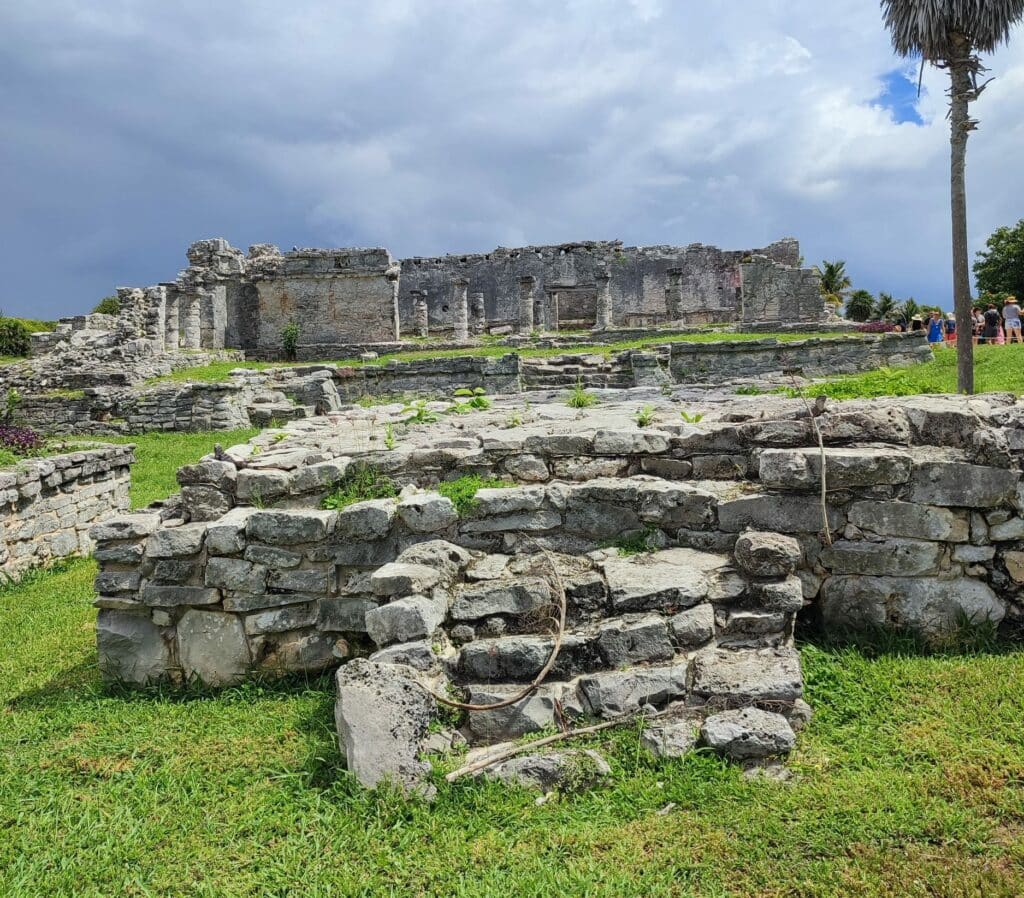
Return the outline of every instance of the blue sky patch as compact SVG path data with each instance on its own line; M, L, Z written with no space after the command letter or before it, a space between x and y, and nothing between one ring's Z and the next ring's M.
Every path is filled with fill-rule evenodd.
M909 122L921 126L924 122L917 108L917 65L912 71L905 69L895 69L882 76L883 88L875 102L890 111L893 120L897 123Z

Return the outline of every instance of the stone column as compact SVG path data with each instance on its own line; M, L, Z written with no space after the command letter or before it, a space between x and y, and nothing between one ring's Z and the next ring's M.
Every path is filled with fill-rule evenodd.
M385 276L391 286L392 294L392 309L394 340L396 341L400 340L400 313L399 309L400 267L399 263L393 263L386 271Z
M427 337L429 334L429 309L427 301L424 294L420 291L412 291L411 295L413 299L415 312L415 324L417 337Z
M182 308L181 324L182 326L181 345L184 350L197 350L201 348L202 323L201 312L201 302L199 292L189 292L182 295L180 301Z
M453 297L452 301L453 309L454 339L456 343L465 343L469 341L469 320L468 293L469 279L464 277L458 277L453 280Z
M536 278L532 276L524 276L519 278L519 292L520 300L519 305L518 328L519 333L527 334L533 330L536 324L534 316L534 297Z
M224 285L220 284L199 292L199 302L201 325L201 335L200 346L205 349L223 349L225 342L226 321L227 317L226 290Z
M474 334L480 334L485 330L486 322L485 300L483 292L477 292L472 294L470 298L471 314L471 329Z
M682 278L683 268L671 268L667 270L668 278L668 285L665 290L666 302L667 319L674 322L683 320Z
M551 290L548 295L546 322L546 329L551 332L558 332L559 328L559 294L557 290Z
M596 274L597 293L595 330L605 330L612 327L613 323L612 298L610 287L611 276L605 271Z
M155 286L146 289L146 338L151 341L158 352L163 352L165 348L166 332L166 320L167 288L163 286Z
M173 287L167 291L165 311L165 338L164 343L166 351L173 352L178 351L180 344L180 337L179 333L180 321L179 293Z

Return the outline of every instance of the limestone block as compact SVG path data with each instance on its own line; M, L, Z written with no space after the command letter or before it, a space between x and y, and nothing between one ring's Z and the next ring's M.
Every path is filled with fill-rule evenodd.
M675 651L669 637L668 625L661 615L640 615L605 621L600 626L597 638L598 649L605 663L612 668L642 662L663 661L673 659Z
M146 555L152 558L174 558L193 555L198 553L202 547L207 525L203 523L195 523L160 529L150 535L146 545Z
M256 594L266 593L267 570L265 566L234 558L213 557L208 560L205 571L205 582L207 586Z
M307 673L322 671L337 665L337 657L334 653L335 639L331 635L307 629L298 629L252 636L253 654L258 658L257 667L259 671L277 675L296 672Z
M395 560L398 563L405 563L428 566L436 569L445 581L454 579L460 571L470 564L472 557L465 549L445 540L434 539L415 544L401 552Z
M670 438L668 434L653 430L643 429L638 431L616 430L598 430L593 436L593 454L598 455L622 456L637 455L654 455L668 452Z
M989 539L994 542L1007 541L1016 541L1024 539L1024 518L1014 517L1002 523L991 524L988 535Z
M753 577L783 577L792 573L802 557L800 545L796 539L778 533L753 531L744 533L737 539L734 550L736 564Z
M753 708L725 711L708 717L701 730L704 741L710 747L735 760L756 759L788 753L795 745L795 735L787 720L782 715Z
M438 659L434 652L430 641L425 639L391 645L379 650L370 656L369 660L373 662L405 665L421 671L428 671L436 666Z
M267 581L268 589L284 591L301 592L313 594L324 594L330 591L331 577L328 571L324 569L305 569L301 570L291 568L282 570L271 570Z
M850 523L863 530L882 536L907 537L939 541L966 542L969 536L969 523L965 514L954 512L949 509L899 501L861 501L852 503L847 512Z
M532 512L540 510L544 504L546 491L539 487L487 488L478 490L474 497L476 504L475 514L479 517L509 515L524 512Z
M1010 502L1015 496L1020 477L1019 473L999 468L955 462L927 462L915 466L911 480L909 498L913 502L947 507L988 508Z
M337 532L340 537L356 540L373 540L386 536L390 530L396 511L396 504L394 500L382 499L357 503L337 512Z
M994 546L977 546L964 544L955 546L952 553L952 561L956 563L971 564L983 564L991 561L995 556L996 550Z
M707 699L719 699L734 703L774 701L790 702L802 696L803 686L799 655L793 648L746 650L712 649L699 653L694 659L693 682L692 687L694 694Z
M713 606L707 602L673 616L669 621L669 625L675 644L683 648L688 648L701 645L709 641L714 636L715 618Z
M271 609L262 610L255 613L246 615L244 619L244 628L247 635L257 635L294 630L313 626L317 619L318 611L316 602L308 602L301 604L294 604Z
M497 742L514 739L553 726L556 722L556 702L566 717L574 718L584 713L574 685L554 683L543 685L531 694L512 705L489 711L478 711L470 713L467 723L475 739L484 742ZM483 705L500 703L521 691L522 686L507 686L471 685L466 687L469 703Z
M519 454L505 459L503 465L506 472L517 481L530 483L547 481L551 475L543 459L535 455L529 454Z
M718 499L712 493L691 485L666 482L643 483L638 492L640 513L641 520L668 528L700 528L711 524L714 520Z
M288 493L292 475L282 470L246 468L238 473L236 493L239 500L251 502L256 505L282 496Z
M210 486L203 485L183 486L181 493L183 505L189 509L189 514L192 521L214 521L220 518L232 508L233 500L229 494Z
M378 646L399 642L407 642L424 637L429 638L444 620L447 607L446 596L437 592L433 596L413 595L381 605L367 612L365 618L367 632Z
M910 479L912 463L909 451L877 448L863 449L827 448L826 453L826 480L828 488L833 490L887 484L904 484ZM795 448L791 449L766 449L761 452L759 462L759 478L765 486L782 489L820 489L821 461L820 450L815 448Z
M234 508L218 520L207 524L206 548L209 555L232 555L240 553L245 545L245 531L249 517L258 512L255 508Z
M215 459L205 459L196 464L182 466L177 473L177 481L181 486L206 485L228 492L233 492L238 475L238 470L235 465L229 462Z
M341 513L317 510L258 510L247 517L246 532L249 539L273 545L289 545L318 542L324 539L334 530L335 520L340 517Z
M397 514L409 529L417 533L432 533L449 528L458 521L459 516L451 500L436 493L424 493L405 497L398 503Z
M760 640L765 637L785 635L790 618L782 612L754 611L735 611L721 612L716 619L720 637L724 640Z
M750 593L752 598L762 607L767 610L790 613L795 613L802 609L804 601L804 595L803 582L799 577L791 575L781 580L756 582L750 585Z
M823 529L823 518L820 502L817 497L794 495L754 495L721 502L718 507L719 529L728 532L739 532L748 529L789 533L817 533ZM844 525L844 517L839 509L829 504L827 511L829 525L833 531L837 531Z
M584 676L579 681L580 692L591 713L604 717L615 717L635 712L645 705L659 706L671 701L684 698L687 693L687 673L688 665L684 663L666 667L636 668L624 671L606 671Z
M999 623L1006 614L1006 605L987 584L975 579L950 579L849 576L839 576L826 579L821 592L821 610L824 626L843 630L876 627L904 628L917 631L927 637L938 637L955 629L961 615L970 620Z
M140 600L147 605L159 607L196 606L205 606L220 603L221 595L217 589L194 586L160 585L146 582L142 586L139 593Z
M301 495L309 493L322 492L329 490L343 478L348 468L348 459L339 459L332 461L300 466L292 475L289 484L289 491L294 495Z
M1003 554L1003 561L1012 580L1016 583L1024 583L1024 552L1016 551L1010 551Z
M93 553L94 559L102 565L107 563L112 564L135 565L141 561L144 553L144 548L142 544L134 542L124 543L106 543L96 548Z
M95 591L100 595L113 595L128 592L134 593L140 588L140 574L136 571L102 571L96 577L94 583Z
M146 685L166 677L171 661L169 647L147 613L142 614L102 609L97 614L96 634L99 666L102 675L109 680L137 685Z
M476 620L494 615L511 614L516 615L529 613L552 603L551 588L547 581L539 578L526 578L514 581L486 582L480 585L462 587L452 606L450 614L454 620Z
M707 575L697 568L661 560L661 552L650 555L621 559L617 558L604 562L603 566L609 589L612 608L615 613L692 607L707 598L710 586Z
M248 672L251 661L242 621L235 615L214 611L190 609L182 617L177 626L178 654L183 674L187 680L197 679L208 686L217 687L230 685L239 682Z
M480 682L519 682L528 681L538 674L550 657L553 647L553 638L542 636L512 636L504 638L474 641L462 646L457 661L458 670L468 680ZM568 636L564 638L555 673L572 666L572 654L584 644L578 637Z
M570 750L556 753L518 756L485 769L481 774L488 778L546 792L554 790L581 791L592 787L611 774L611 768L598 752L591 750Z
M417 788L430 767L417 759L420 743L426 737L428 727L436 712L436 702L399 666L356 659L340 667L336 678L338 698L334 709L340 747L348 768L362 785L373 789L385 778L406 789Z
M578 533L597 540L615 539L629 533L642 530L641 520L632 508L610 502L590 501L572 496L565 517L565 529L571 533Z
M249 562L267 567L271 567L279 569L288 569L296 567L301 563L303 557L300 553L277 547L258 544L253 544L245 547L244 554L244 559ZM208 536L208 549L212 537Z
M859 574L908 577L937 574L944 554L944 546L939 543L905 539L892 539L878 542L841 540L823 549L820 555L820 563L836 574Z
M684 756L696 747L700 733L700 721L695 718L686 718L648 726L641 732L641 742L652 754L656 758L679 758Z
M378 606L376 602L364 597L354 597L342 596L336 597L322 598L319 603L319 614L317 625L319 629L329 632L366 632L366 615Z
M561 516L558 512L548 510L491 517L478 518L463 522L460 526L460 531L467 534L480 533L514 532L518 531L535 532L549 530L561 526L562 522Z
M93 526L89 532L90 538L96 542L133 539L138 539L150 535L161 526L160 514L144 512L110 518Z
M370 577L370 586L376 596L399 596L428 591L440 581L440 574L437 569L423 565L393 562L376 569Z

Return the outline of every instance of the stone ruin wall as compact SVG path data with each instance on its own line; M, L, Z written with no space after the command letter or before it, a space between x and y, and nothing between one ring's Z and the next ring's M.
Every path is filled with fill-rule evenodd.
M773 339L727 343L676 343L606 356L569 354L539 358L523 357L513 352L501 357L440 358L348 367L314 365L262 370L239 369L226 383L162 384L145 387L89 387L79 395L34 393L24 382L10 377L0 383L24 393L17 415L26 424L49 434L139 433L154 430L198 431L260 426L330 413L367 397L445 396L460 388L482 388L491 396L564 389L580 382L589 389L668 388L673 384L706 383L721 385L752 382L763 388L777 382L788 386L790 376L815 377L856 373L883 367L900 367L928 360L932 355L922 333L902 335L866 335L848 338L819 338L781 343ZM75 385L80 377L66 373Z
M818 420L826 447L828 538L819 500L821 454L803 403L738 403L727 421L636 428L620 409L581 415L577 420L505 430L493 420L476 432L446 431L393 451L331 452L351 424L307 421L293 426L294 442L263 438L181 470L182 504L191 520L149 511L95 527L101 570L97 580L99 662L109 677L134 682L198 679L219 686L252 676L328 669L340 662L338 726L350 767L369 785L388 772L412 785L424 774L420 751L437 708L414 680L460 686L476 701L489 702L511 694L535 675L551 651L552 580L543 562L551 552L569 603L564 650L541 690L501 712L470 713L465 732L473 743L510 739L567 720L612 718L647 706L672 713L670 733L651 728L648 738L694 743L722 713L753 714L779 754L792 747L792 729L807 718L793 628L797 614L837 631L903 627L940 640L965 620L1019 628L1024 620L1024 406L1007 397L974 400L934 398L831 405ZM338 512L317 509L320 499L351 465L368 462L408 486L400 498L362 502ZM516 486L480 491L475 509L463 516L430 485L469 473L509 478ZM629 558L602 547L629 535L645 537L654 552ZM371 740L375 720L413 734L400 745Z
M395 343L402 336L448 335L460 343L483 331L502 330L521 332L619 327L696 326L713 323L820 323L826 315L814 272L799 267L799 244L790 238L758 250L730 252L697 244L686 247L625 247L617 241L497 250L487 254L394 261L386 249L295 249L284 254L269 244L253 245L246 255L221 238L199 241L188 248L189 265L174 281L146 288L118 288L120 312L113 321L100 314L62 320L54 333L33 335L34 354L45 354L77 334L112 335L114 344L136 346L137 355L239 348L254 358L282 358L282 330L291 323L299 324L298 359L324 359L362 346ZM97 335L95 348L109 348L110 340Z
M14 467L0 470L0 571L4 579L19 579L28 569L73 555L87 555L93 548L88 529L105 518L125 512L129 507L130 466L134 460L132 446L103 446L39 459L26 459Z

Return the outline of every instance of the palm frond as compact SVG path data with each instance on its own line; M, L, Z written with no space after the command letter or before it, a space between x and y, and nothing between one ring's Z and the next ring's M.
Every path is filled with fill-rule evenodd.
M1008 40L1011 29L1024 18L1024 0L881 0L883 15L896 52L903 56L921 55L927 61L939 61L949 59L953 54L952 35L963 35L968 39L974 51L989 52Z

